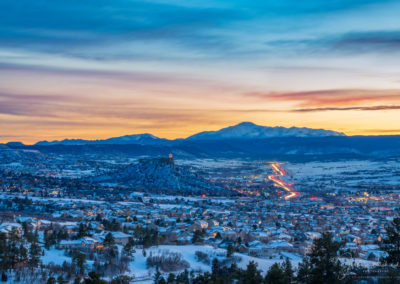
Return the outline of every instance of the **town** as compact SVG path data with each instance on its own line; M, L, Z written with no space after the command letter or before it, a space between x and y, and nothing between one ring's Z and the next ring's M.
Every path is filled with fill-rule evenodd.
M69 159L65 157L59 168L49 161L49 171L57 174L44 174L46 162L40 172L30 170L30 162L16 166L12 160L3 160L1 177L0 212L1 219L0 232L9 238L14 235L25 249L15 258L4 276L15 281L46 281L52 277L71 281L92 271L102 271L101 277L122 281L122 275L129 282L153 282L155 272L166 279L172 273L178 274L186 271L194 275L211 271L214 258L226 265L234 264L243 269L253 262L264 275L276 263L282 263L289 260L295 269L312 249L314 241L327 233L333 234L331 238L342 245L338 253L342 262L350 266L376 269L387 255L380 245L386 237L387 226L399 215L399 189L396 161L378 164L372 161L353 161L353 172L347 167L339 171L343 164L338 162L283 163L245 160L174 160L172 153L168 158L146 158L132 162L143 166L133 168L118 161L87 161L68 166ZM157 183L141 183L132 188L126 184L121 168L146 170L146 179L174 179L174 173L179 172L180 189L167 195L155 189ZM26 240L34 242L37 255L34 263L41 268L27 274L26 269L33 257ZM385 171L394 182L383 182L378 179L365 179L364 174ZM86 170L88 164L97 164L96 172ZM204 187L199 191L193 190L194 183ZM336 181L323 186L324 180ZM113 184L108 183L109 176L114 180ZM111 173L117 169L118 177ZM179 185L169 182L170 187ZM71 177L71 171L78 173ZM105 168L110 163L111 169Z
M369 284L400 284L400 0L239 0L229 1L207 0L54 0L0 0L0 284Z

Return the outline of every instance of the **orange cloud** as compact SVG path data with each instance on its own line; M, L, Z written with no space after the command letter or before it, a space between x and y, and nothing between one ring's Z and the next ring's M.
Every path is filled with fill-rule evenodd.
M381 101L391 102L400 101L400 90L393 89L389 90L377 90L355 89L333 89L329 90L321 90L297 92L286 92L278 93L274 92L268 93L249 93L244 95L247 97L253 97L258 99L267 100L284 101L297 102L299 106L337 106L352 105L358 103L383 102Z
M316 108L307 108L291 110L294 112L312 112L333 111L349 111L353 110L368 111L372 111L393 110L400 110L400 105L377 105L379 106L375 106L359 107L358 106L352 107L336 107Z

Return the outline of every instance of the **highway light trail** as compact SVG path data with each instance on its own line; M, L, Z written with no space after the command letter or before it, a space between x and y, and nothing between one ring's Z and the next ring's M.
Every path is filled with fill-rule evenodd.
M285 182L279 179L279 177L287 176L287 174L285 170L281 167L281 163L271 162L273 163L269 163L270 166L274 172L274 174L268 176L268 179L274 182L275 185L280 187L289 193L289 194L284 197L285 200L288 200L292 198L297 197L301 194L295 190L292 186Z

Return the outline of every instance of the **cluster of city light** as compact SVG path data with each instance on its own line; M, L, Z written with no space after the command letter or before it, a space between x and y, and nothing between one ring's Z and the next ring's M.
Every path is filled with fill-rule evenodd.
M285 182L279 179L279 177L282 177L287 175L285 170L280 166L280 163L269 163L270 166L274 172L274 175L270 175L269 174L268 179L274 182L276 186L280 187L286 191L290 193L283 198L286 200L288 200L292 198L297 197L301 194L295 190L292 186Z
M370 200L375 201L383 201L387 199L388 199L388 197L380 196L370 196L370 194L366 192L363 193L364 196L350 197L349 197L346 199L350 202L362 202L366 203Z
M251 195L260 196L260 194L258 190L251 191L249 190L243 190L235 188L233 188L233 190L241 194L247 194Z

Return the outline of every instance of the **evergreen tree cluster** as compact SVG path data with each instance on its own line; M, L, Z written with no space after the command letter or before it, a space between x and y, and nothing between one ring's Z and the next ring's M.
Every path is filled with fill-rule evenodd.
M103 219L101 222L103 225L105 230L108 231L120 231L122 230L122 226L121 225L116 219L112 219L111 221L107 219Z
M136 227L134 231L134 235L136 242L137 245L141 245L145 248L151 247L152 246L157 245L162 241L161 237L158 232L157 229L150 228L138 226L139 227Z
M44 231L44 245L47 250L49 250L51 246L58 244L61 240L64 240L68 238L68 234L64 228L57 229L52 226L49 226L51 227L45 230Z
M265 276L262 275L261 270L258 269L257 263L250 261L245 269L239 269L234 262L230 267L222 265L218 259L212 260L212 272L201 273L190 279L190 284L230 284L234 283L241 284L287 284L294 283L317 284L324 283L331 284L348 282L344 273L347 267L341 263L338 258L340 249L343 244L333 241L333 236L329 233L325 233L320 239L316 239L310 252L299 265L296 277L291 263L288 258L281 264L276 263L270 267ZM163 279L159 274L158 278ZM164 282L155 282L156 283L166 283Z
M9 233L0 232L0 268L2 272L2 281L7 281L7 270L12 269L19 267L25 266L29 266L33 268L38 267L42 253L41 249L38 242L38 231L32 232L33 231L24 224L22 232L16 229L12 229Z

